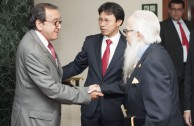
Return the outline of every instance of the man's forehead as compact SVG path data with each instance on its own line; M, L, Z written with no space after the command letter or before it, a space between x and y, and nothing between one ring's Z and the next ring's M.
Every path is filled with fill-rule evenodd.
M45 10L46 14L45 12L46 16L46 18L53 19L53 20L56 19L61 19L61 16L58 10L56 9L47 9Z

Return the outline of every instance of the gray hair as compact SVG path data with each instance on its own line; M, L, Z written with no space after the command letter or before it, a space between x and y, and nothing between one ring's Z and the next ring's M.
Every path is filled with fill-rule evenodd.
M159 21L157 17L153 12L145 10L138 10L134 12L133 12L131 16L130 17L131 19L132 17L134 21L133 28L133 29L138 31L144 38L145 45L146 44L160 43L161 42L160 33L160 26Z

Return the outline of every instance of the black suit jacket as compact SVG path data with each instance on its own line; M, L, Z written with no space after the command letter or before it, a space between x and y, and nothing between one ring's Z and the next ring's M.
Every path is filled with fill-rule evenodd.
M86 81L84 86L88 86L92 84L99 84L103 93L106 94L106 92L110 89L114 90L115 94L108 94L96 100L92 100L90 104L88 105L82 105L81 110L82 114L83 114L87 117L92 117L95 112L97 105L100 105L103 118L108 121L121 119L123 116L120 107L121 103L122 104L124 96L124 92L121 90L117 90L118 88L119 83L122 79L122 68L124 59L123 55L126 47L126 39L121 33L121 36L115 52L104 77L103 79L102 74L101 53L101 47L103 36L102 34L99 34L95 35L87 36L86 38L83 46L81 52L79 52L74 60L74 61L63 67L63 79L69 78L69 77L82 73L88 66L88 72Z
M185 72L185 77L184 88L185 86L184 91L184 110L193 110L191 111L192 113L192 122L194 122L194 99L193 95L194 91L194 30L193 30L190 35L189 50L187 60Z
M162 42L161 44L163 45L168 52L172 60L175 67L175 68L178 78L179 81L182 81L184 77L184 72L183 55L183 50L180 38L179 37L178 33L173 23L171 18L170 18L166 20L165 20L160 23L161 27L161 31L160 34ZM184 20L184 21L186 25L189 30L190 31L194 28L190 21Z
M128 116L133 116L137 117L145 118L145 122L144 126L183 126L183 122L179 107L178 90L178 85L175 70L172 62L169 55L163 47L159 44L151 44L148 48L144 53L133 72L131 76L127 81L126 96L126 105Z

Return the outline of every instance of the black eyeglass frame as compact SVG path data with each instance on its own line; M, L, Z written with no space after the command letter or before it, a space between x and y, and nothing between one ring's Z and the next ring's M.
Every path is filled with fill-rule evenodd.
M44 22L46 22L53 23L57 28L59 25L60 24L61 26L62 22L61 20L53 21L44 20Z
M123 33L126 34L130 32L136 31L134 30L123 29Z

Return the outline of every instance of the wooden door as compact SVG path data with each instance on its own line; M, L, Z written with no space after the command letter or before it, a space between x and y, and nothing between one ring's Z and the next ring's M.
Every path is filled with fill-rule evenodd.
M194 24L194 7L190 7L191 17L190 16L191 20L190 18L191 22L193 22Z

